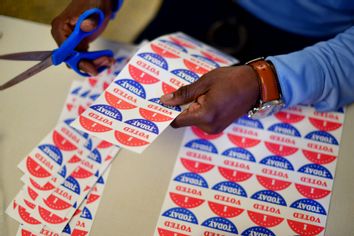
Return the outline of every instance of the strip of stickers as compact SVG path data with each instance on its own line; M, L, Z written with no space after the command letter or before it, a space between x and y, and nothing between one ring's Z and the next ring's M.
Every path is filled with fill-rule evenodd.
M182 33L176 33L169 35L163 36L142 47L131 59L114 81L95 102L72 123L73 127L124 148L140 153L153 142L158 135L166 128L181 111L180 107L163 106L159 98L163 95L172 92L184 85L194 82L202 75L213 69L222 66L228 66L237 63L237 60L222 53Z
M132 50L120 49L115 56L116 64L96 77L89 78L81 82L74 80L57 124L49 133L18 165L24 174L21 179L24 184L22 189L8 207L6 213L20 223L18 235L88 235L92 226L94 216L104 189L104 185L107 180L109 168L120 148L116 146L73 128L69 125L94 102L120 72L132 55Z
M333 185L335 171L344 119L344 111L341 109L336 112L326 113L317 112L312 107L296 106L280 112L274 116L259 120L254 120L244 117L237 120L221 133L214 135L209 135L194 127L186 129L175 167L156 228L155 235L163 236L170 235L178 236L193 235L202 235L206 236L217 235L265 235L269 236L280 235L324 235Z

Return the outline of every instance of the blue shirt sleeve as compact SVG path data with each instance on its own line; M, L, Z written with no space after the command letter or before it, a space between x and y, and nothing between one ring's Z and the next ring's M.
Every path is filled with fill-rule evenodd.
M121 7L123 3L123 0L113 0L113 6L111 19L114 19L116 15L116 14L119 10Z
M300 51L284 55L274 56L268 58L275 66L286 106L290 106L298 104L309 104L314 105L317 110L322 111L327 111L337 109L347 104L354 102L354 25L344 32L339 34L333 39L315 44Z

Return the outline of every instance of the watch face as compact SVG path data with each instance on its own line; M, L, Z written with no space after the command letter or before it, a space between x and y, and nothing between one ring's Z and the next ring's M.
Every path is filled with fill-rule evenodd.
M274 100L274 101L263 103L260 107L252 109L248 114L249 119L250 118L257 119L265 118L266 117L274 114L281 110L283 107L284 109L284 103L280 100Z

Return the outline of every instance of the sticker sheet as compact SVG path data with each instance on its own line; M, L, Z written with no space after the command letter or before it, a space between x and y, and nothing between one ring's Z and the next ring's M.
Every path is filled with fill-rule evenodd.
M324 235L335 173L336 164L344 119L344 111L341 109L336 112L326 113L317 112L311 107L295 106L262 120L254 120L244 117L237 120L221 133L214 135L209 135L194 127L186 129L170 184L162 207L155 234L160 236L171 235L177 236L194 235L203 235L207 236L216 235L265 235L269 236L280 235Z
M142 47L131 59L114 81L95 102L72 123L73 127L124 148L140 153L153 142L158 135L166 128L181 111L180 107L165 106L159 101L162 95L173 92L180 87L194 82L202 75L218 67L235 64L237 60L222 53L182 33L176 33L169 35L163 36Z

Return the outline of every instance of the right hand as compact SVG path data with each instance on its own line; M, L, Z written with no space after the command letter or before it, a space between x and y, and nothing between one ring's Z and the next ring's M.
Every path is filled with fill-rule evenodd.
M69 37L75 27L77 21L80 15L87 10L94 8L98 8L102 10L105 16L104 22L100 28L96 33L84 39L76 48L76 50L81 51L88 51L90 42L94 40L103 32L107 25L111 17L112 13L112 0L72 0L70 4L66 8L64 11L52 20L52 27L51 31L52 35L56 42L59 46ZM98 73L97 68L104 66L109 66L114 63L114 59L106 56L104 56L92 61L84 60L80 61L79 65L79 69L91 75L97 75ZM91 31L95 28L97 24L97 20L94 18L90 18L82 22L81 26L81 30L86 32Z

